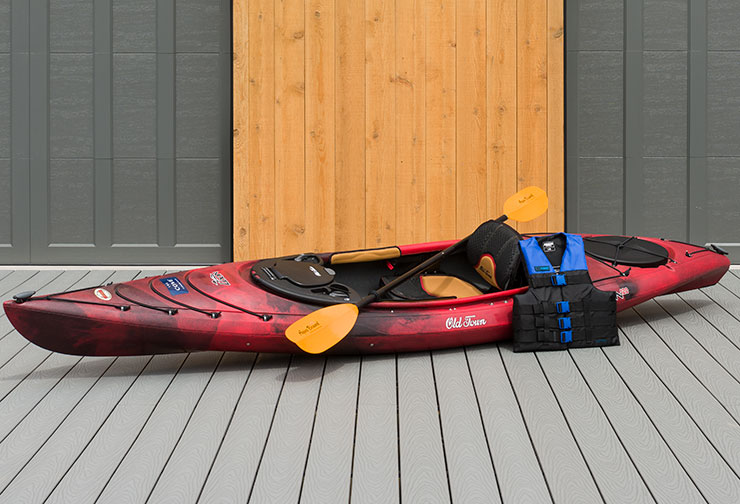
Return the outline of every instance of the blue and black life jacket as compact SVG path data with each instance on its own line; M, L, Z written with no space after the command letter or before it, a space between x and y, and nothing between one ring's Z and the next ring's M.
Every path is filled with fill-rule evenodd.
M514 297L513 317L514 351L553 350L574 347L606 346L619 344L618 332L616 324L616 297L614 292L601 291L594 287L588 273L583 241L580 235L560 233L554 235L530 238L519 242L529 287L528 292Z

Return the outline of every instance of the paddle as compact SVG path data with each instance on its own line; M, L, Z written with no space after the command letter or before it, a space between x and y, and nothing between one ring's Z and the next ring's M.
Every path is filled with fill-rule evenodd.
M331 305L312 312L290 325L285 332L287 338L308 353L321 353L332 347L346 336L354 326L360 309L378 300L382 295L405 281L426 270L446 256L462 247L470 237L470 235L429 258L417 266L363 298L355 304L350 303ZM546 211L548 202L546 193L538 187L530 186L518 192L507 199L503 207L504 215L495 220L502 223L508 219L524 222L532 220Z

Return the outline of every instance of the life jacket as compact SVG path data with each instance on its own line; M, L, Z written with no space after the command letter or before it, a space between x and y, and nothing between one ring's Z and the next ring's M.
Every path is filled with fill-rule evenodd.
M620 344L616 322L616 293L595 289L588 273L583 240L579 235L560 233L554 235L530 238L519 242L529 288L527 292L514 297L513 315L514 351L553 350L575 347L609 346Z

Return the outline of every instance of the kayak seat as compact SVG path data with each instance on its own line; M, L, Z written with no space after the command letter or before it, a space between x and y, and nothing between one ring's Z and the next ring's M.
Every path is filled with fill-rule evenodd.
M504 223L489 220L478 227L469 238L466 250L468 260L478 274L487 282L498 290L505 290L517 286L517 282L521 277L521 255L519 245L522 236L515 230Z
M391 290L391 298L397 300L419 301L426 300L462 298L476 296L482 294L481 290L471 283L459 277L445 274L426 274L409 279ZM382 278L381 285L385 285L396 278L395 276L386 276Z

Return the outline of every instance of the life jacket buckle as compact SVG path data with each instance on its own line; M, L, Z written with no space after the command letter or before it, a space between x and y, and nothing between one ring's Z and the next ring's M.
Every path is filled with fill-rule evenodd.
M557 286L564 286L567 284L565 275L559 274L550 277L552 285Z
M571 343L572 341L572 332L571 330L567 330L565 331L561 331L560 334L560 342L563 343Z
M558 327L561 329L571 329L572 325L571 324L571 318L569 317L561 317L559 318L558 319Z
M570 308L569 303L568 301L557 302L557 313L568 313L570 312Z

